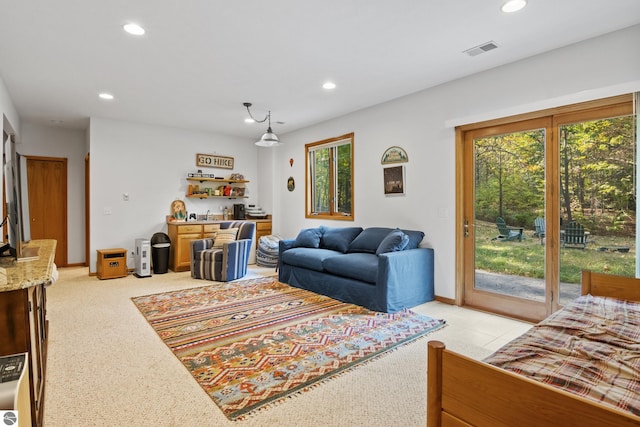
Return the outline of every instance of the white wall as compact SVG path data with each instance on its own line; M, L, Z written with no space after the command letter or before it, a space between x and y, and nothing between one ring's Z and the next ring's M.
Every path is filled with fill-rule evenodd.
M20 120L4 82L0 75L0 117L4 120L1 125L8 134L9 129L16 134L20 126Z
M16 150L21 154L39 156L63 157L68 159L68 177L67 181L68 201L68 262L72 264L84 262L84 242L85 238L84 225L84 161L86 132L53 127L34 125L21 121L2 79L0 77L0 113L2 113L4 128L10 127L12 131L16 133Z
M324 224L332 226L348 225L341 221L304 219L304 144L355 131L355 224L362 226L384 226L423 230L426 234L423 245L435 248L435 290L437 295L448 298L455 297L455 137L452 125L504 116L526 111L640 90L640 55L637 43L640 38L640 25L624 30L481 73L304 129L281 136L284 145L277 148L273 171L277 186L274 192L279 206L274 208L274 230L284 238L293 238L301 228ZM383 196L381 155L386 149L395 144L407 150L409 161L406 165L406 197L387 197ZM286 180L291 174L297 182L296 190L290 193L285 190ZM294 167L289 167L288 158L294 158Z
M238 200L222 199L187 199L187 173L196 171L196 153L215 154L234 157L236 166L233 171L224 169L200 168L206 173L220 174L226 177L233 172L242 173L250 183L246 184L248 199L244 199L245 204L259 203L257 188L257 149L250 141L221 135L96 118L92 118L89 131L91 160L90 187L91 234L90 239L90 271L95 272L96 250L110 248L127 248L130 255L137 237L150 238L157 232L167 232L165 217L169 215L171 202L176 199L185 200L187 211L202 214L210 210L215 213L221 213L220 207L230 207ZM123 199L125 192L129 197L128 202Z
M44 126L23 122L21 130L21 141L16 146L17 151L22 155L67 158L67 248L67 260L69 264L82 264L85 260L84 176L85 140L86 131L66 129L54 126Z
M245 202L259 204L274 216L274 233L293 238L301 228L325 224L333 226L352 225L341 221L320 221L304 218L304 144L355 131L355 224L362 226L391 226L423 230L427 234L422 245L434 247L436 256L436 295L454 298L455 206L454 125L503 116L548 107L640 90L640 54L636 44L640 37L640 25L481 73L304 129L280 136L285 145L272 149L258 149L250 141L224 136L177 129L92 118L87 136L91 158L91 215L90 270L95 272L96 249L122 247L132 251L135 237L149 237L157 231L167 232L164 220L172 200L184 197L187 185L185 174L195 170L195 153L203 153L233 156L236 161L236 170L252 181L248 186L251 198ZM406 197L384 197L382 189L382 168L380 158L385 149L398 144L408 152L410 162L406 163ZM19 120L5 87L0 80L0 110L17 127ZM188 199L186 209L203 213L225 203ZM287 192L286 183L289 175L296 179L296 191ZM70 254L82 252L82 243L76 249L70 241ZM130 195L128 202L123 201L123 192ZM104 215L104 208L111 209L112 215ZM293 168L289 164L289 158L294 158Z

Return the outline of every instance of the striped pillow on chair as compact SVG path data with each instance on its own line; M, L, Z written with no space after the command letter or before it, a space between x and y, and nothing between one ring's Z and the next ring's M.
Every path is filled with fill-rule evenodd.
M217 230L213 246L211 247L214 248L221 249L225 243L230 243L236 240L236 237L238 232L238 228L230 228L226 229Z

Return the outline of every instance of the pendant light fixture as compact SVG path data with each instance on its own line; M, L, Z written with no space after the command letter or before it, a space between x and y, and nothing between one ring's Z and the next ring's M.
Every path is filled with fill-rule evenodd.
M251 103L246 102L242 104L246 107L246 108L250 117L254 121L258 123L262 123L268 120L268 129L256 143L255 141L255 145L262 147L272 147L277 146L282 144L280 141L278 136L272 131L270 119L271 114L269 110L266 117L262 120L256 120L253 116L250 111Z

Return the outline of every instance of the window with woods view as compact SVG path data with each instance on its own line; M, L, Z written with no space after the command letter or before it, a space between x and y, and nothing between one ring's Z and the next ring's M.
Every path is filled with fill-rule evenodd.
M531 320L540 320L580 294L581 271L585 270L635 277L638 262L636 246L637 202L637 117L633 109L632 94L608 98L464 126L460 133L462 142L458 153L465 165L458 170L463 196L461 233L462 255L459 259L462 274L464 303L499 313Z
M306 216L313 218L324 218L348 220L353 220L353 148L354 134L351 133L337 137L311 143L305 145L306 163Z

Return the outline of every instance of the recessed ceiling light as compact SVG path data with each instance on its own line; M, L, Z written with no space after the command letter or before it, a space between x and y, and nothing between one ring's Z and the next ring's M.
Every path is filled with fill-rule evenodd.
M332 82L329 81L329 82L324 83L322 87L327 90L331 90L336 88L336 84Z
M99 96L101 99L110 100L114 99L114 96L112 94L108 93L100 93Z
M502 11L506 13L512 13L520 10L526 6L527 2L526 0L510 0L503 4L501 8Z
M146 30L139 25L134 23L129 23L124 25L123 24L123 29L128 33L134 35L144 35Z
M255 120L251 118L245 118L244 121L246 123L255 123Z

